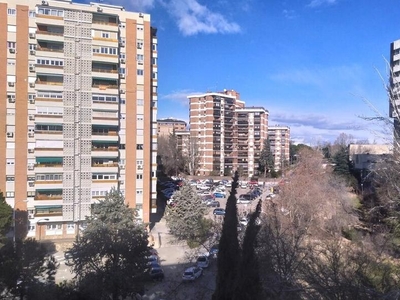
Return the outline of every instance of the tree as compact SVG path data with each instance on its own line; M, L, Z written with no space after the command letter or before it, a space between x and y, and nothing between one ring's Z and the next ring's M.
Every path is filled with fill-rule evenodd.
M235 286L234 299L241 300L252 300L263 299L261 282L260 277L259 263L256 251L257 241L257 237L260 227L257 223L261 210L262 200L259 200L255 212L251 216L247 227L245 233L243 241L241 259L239 267L239 272L237 273Z
M12 224L12 207L6 202L2 192L0 192L0 248L4 245L7 232L9 232L11 224Z
M187 241L189 245L203 244L208 238L212 222L204 217L208 210L208 209L201 199L188 183L184 183L179 190L173 194L173 205L167 206L165 213L166 222L170 232L178 241Z
M274 157L272 152L269 138L268 138L264 140L263 148L260 153L259 162L259 168L260 172L263 172L264 176L265 177L266 177L268 172L273 172L275 163Z
M234 287L236 283L236 277L238 273L238 269L240 258L240 252L237 228L238 224L237 209L237 201L236 196L239 177L238 172L235 172L232 184L231 191L226 204L226 214L225 214L221 237L219 243L219 248L217 264L216 289L213 295L213 300L230 300L234 298Z
M143 291L144 282L147 278L147 258L150 254L148 246L148 235L144 226L136 221L134 215L134 210L125 205L123 194L113 187L106 195L104 199L93 205L92 214L87 219L87 228L77 238L69 252L73 255L70 263L78 281L80 291L86 295L91 295L91 298L100 299L117 299L131 297Z
M200 165L201 153L200 148L198 143L198 139L196 135L192 136L192 134L189 139L189 142L187 156L186 158L188 170L190 175L196 175Z
M53 256L48 254L45 246L33 239L22 240L17 239L15 245L12 241L8 241L4 247L0 249L0 285L1 289L0 294L9 294L17 296L22 300L29 290L33 289L42 284L54 284L54 275L59 265Z

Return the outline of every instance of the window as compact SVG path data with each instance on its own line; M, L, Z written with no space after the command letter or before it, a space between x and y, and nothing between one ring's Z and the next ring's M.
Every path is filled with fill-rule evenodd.
M36 17L36 11L34 10L30 10L29 13L29 17L34 18Z
M15 159L7 159L6 162L7 165L14 165L15 163Z
M144 116L143 114L138 114L137 116L137 120L140 121L142 121Z
M152 63L153 65L157 65L157 58L153 57L152 59Z
M126 58L126 54L124 53L120 53L119 55L120 59L125 59Z
M126 104L126 99L122 99L121 97L120 102L120 104Z
M118 49L113 47L102 47L98 48L94 48L92 49L93 53L98 53L112 55L117 55L118 51Z
M92 180L115 180L117 179L117 175L115 174L92 174Z
M143 190L141 189L137 189L136 192L137 195L142 195L143 194Z
M143 165L143 160L137 160L136 164L137 162L137 165Z
M67 233L74 233L75 231L75 224L73 223L67 223L66 225L67 229Z
M137 179L142 180L143 178L143 174L137 174Z
M54 16L63 17L63 10L53 9L48 8L44 8L40 7L38 10L38 14L41 14Z
M10 15L16 15L16 9L12 8L8 8L7 12L9 16Z
M153 72L152 75L152 79L157 79L157 72Z
M144 26L142 25L137 25L137 30L139 31L143 31L144 30Z
M137 144L137 150L143 150L143 144Z
M63 66L63 60L59 59L58 60L54 59L48 59L38 58L36 61L37 64L42 65L59 66Z
M144 59L144 55L140 54L137 54L137 60L139 61L143 61Z
M16 42L12 42L8 41L7 44L8 49L16 49Z
M108 32L102 32L101 36L102 34L102 38L108 38L106 39L110 38L110 33Z
M48 224L46 227L47 230L53 230L62 229L62 225L60 224Z
M29 44L29 50L36 50L37 45L35 44Z
M142 99L137 99L137 105L139 106L143 106L144 104L144 100Z
M157 44L152 44L152 49L153 51L157 51Z
M113 102L117 103L118 102L118 98L117 96L109 95L93 94L92 97L92 101L99 102Z
M9 198L14 198L15 196L15 192L6 192L6 197Z
M137 42L137 49L142 49L143 47L143 42L145 42L141 39L138 39Z
M119 68L119 74L126 74L126 69L124 68Z
M34 197L36 192L34 191L27 191L27 197Z
M9 182L15 181L15 177L13 176L6 176L6 181Z
M11 66L16 64L16 61L13 59L8 59L7 61L7 65Z
M143 76L144 74L144 70L142 69L138 69L137 72L138 77L139 76Z

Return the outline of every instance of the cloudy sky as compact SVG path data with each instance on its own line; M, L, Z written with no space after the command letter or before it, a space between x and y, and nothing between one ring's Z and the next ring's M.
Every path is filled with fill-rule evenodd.
M387 78L387 64L391 42L400 38L400 30L397 25L400 11L400 1L391 0L379 1L353 0L136 0L106 0L102 2L124 6L128 10L137 10L151 14L152 26L158 27L159 57L159 118L172 117L188 120L188 107L187 96L193 93L231 89L238 91L247 106L264 106L269 112L269 124L290 125L293 140L313 144L333 140L342 132L349 134L360 140L368 139L372 142L380 139L380 129L359 117L375 115L370 105L383 115L387 114L388 106L384 85Z

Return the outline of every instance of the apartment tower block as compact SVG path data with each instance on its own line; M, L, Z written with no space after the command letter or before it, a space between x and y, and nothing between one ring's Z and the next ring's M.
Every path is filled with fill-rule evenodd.
M32 0L0 0L0 57L0 115L0 189L16 212L27 211L28 219L24 220L23 214L17 214L15 234L20 237L28 224L27 236L41 239L72 238L84 227L85 216L90 215L92 204L105 196L106 192L115 187L123 193L129 206L138 210L137 218L147 223L156 206L157 90L157 41L156 30L150 26L150 15L125 11L124 7L97 3L83 4L57 0L44 1Z
M228 176L232 175L234 171L239 170L245 175L249 177L257 174L258 165L257 160L263 144L263 140L267 137L268 119L268 112L263 108L245 108L245 102L240 100L240 94L233 90L225 90L221 92L211 92L199 95L194 95L188 96L190 103L190 129L191 137L196 139L198 148L201 155L200 164L198 175L207 175Z

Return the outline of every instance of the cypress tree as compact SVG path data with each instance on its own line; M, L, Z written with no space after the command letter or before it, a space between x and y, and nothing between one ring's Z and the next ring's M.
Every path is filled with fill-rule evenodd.
M251 216L248 224L246 230L242 246L242 254L236 280L234 298L236 300L255 300L262 299L262 289L259 271L258 259L255 251L256 247L257 235L261 226L256 224L260 214L262 200L259 200L255 212Z
M212 298L214 300L232 300L234 297L234 285L236 282L236 278L238 270L238 265L240 261L240 251L237 230L238 223L237 212L237 205L236 207L237 200L236 196L239 177L237 170L234 175L230 195L227 200L226 207L226 211L220 240L217 264L216 289Z

